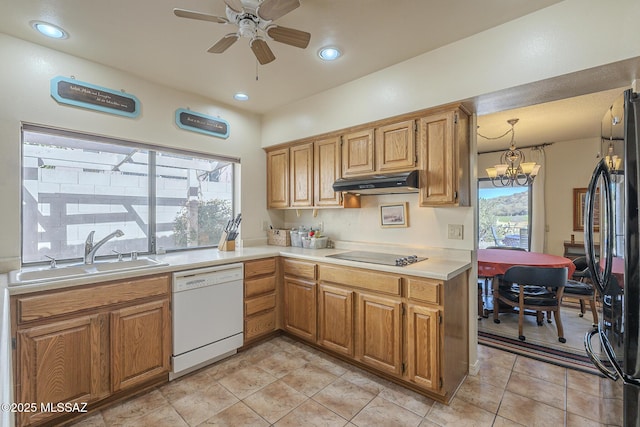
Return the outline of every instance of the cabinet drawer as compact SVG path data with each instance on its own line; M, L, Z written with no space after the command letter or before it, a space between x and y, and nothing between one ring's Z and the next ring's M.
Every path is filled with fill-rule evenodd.
M33 321L55 316L70 314L76 312L97 309L107 306L155 296L168 295L170 290L170 281L169 276L154 276L150 277L84 287L73 288L61 291L53 291L42 294L17 298L18 324Z
M441 304L440 295L440 290L443 282L426 279L408 279L407 293L407 297L414 300L417 300L435 304Z
M253 261L249 261L244 263L244 275L245 279L251 278L263 275L272 274L276 271L276 258L267 258Z
M284 271L285 275L295 276L312 280L316 280L316 264L297 260L285 259L284 262Z
M245 301L245 316L249 316L262 311L275 308L276 304L276 299L275 294L269 294L257 297Z
M276 320L275 310L273 310L245 319L244 336L244 340L247 341L258 336L266 334L275 330Z
M273 292L276 288L276 280L275 276L266 277L257 279L245 280L245 297L248 298L269 292Z
M395 295L400 295L401 283L401 277L380 272L322 265L319 268L319 280L323 282L327 282L361 288L385 293Z

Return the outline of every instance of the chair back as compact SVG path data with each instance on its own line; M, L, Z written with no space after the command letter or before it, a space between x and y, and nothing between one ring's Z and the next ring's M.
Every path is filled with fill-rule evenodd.
M504 273L503 281L509 283L517 283L520 285L527 285L542 286L548 288L560 288L564 287L567 281L568 270L567 267L545 267L523 266L512 266Z
M572 261L575 266L576 271L582 271L586 269L588 269L588 264L586 258L586 256L581 256L576 258Z

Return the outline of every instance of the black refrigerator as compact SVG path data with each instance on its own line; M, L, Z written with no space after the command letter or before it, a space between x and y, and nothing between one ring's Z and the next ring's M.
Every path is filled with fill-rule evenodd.
M593 281L597 288L600 304L598 325L585 335L585 347L592 361L606 377L622 385L622 406L610 406L605 410L617 412L606 414L606 419L613 423L626 426L640 426L640 351L638 345L640 334L640 221L638 209L638 193L640 189L640 142L638 132L640 128L639 116L640 100L637 93L627 90L607 111L602 122L602 158L594 170L585 198L585 249ZM599 231L600 249L596 252L593 231ZM596 335L599 339L599 346L592 345Z

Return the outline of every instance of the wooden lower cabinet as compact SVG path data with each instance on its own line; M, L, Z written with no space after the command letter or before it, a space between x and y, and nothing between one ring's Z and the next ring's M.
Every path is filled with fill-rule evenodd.
M171 354L170 315L169 300L162 300L120 309L111 313L111 331L112 341L111 350L112 372L112 390L117 391L141 384L158 375L170 371L169 355Z
M354 291L324 284L318 285L318 344L333 351L352 357L354 356Z
M318 345L369 367L378 372L421 391L439 401L447 403L468 372L468 273L463 273L446 281L380 272L375 270L320 264L318 268Z
M19 353L18 380L20 387L16 397L16 402L26 402L39 404L53 402L86 403L93 402L109 394L108 358L104 357L109 345L108 340L107 315L95 314L20 330L17 334L17 346ZM18 412L18 425L32 425L49 420L59 415L51 412Z
M244 262L244 343L246 344L276 331L278 326L277 315L278 311L277 270L277 261L275 257Z
M402 303L400 299L396 298L376 296L359 292L358 297L356 336L356 359L379 370L399 376L402 372Z
M135 391L138 387L168 378L171 348L170 279L165 275L31 294L12 296L16 342L16 402L36 403L38 411L18 413L17 426L36 425L55 422L58 417L69 417L65 412L41 411L41 404L89 404L96 403L118 392Z
M439 329L440 312L438 309L408 303L407 308L407 367L406 376L408 380L422 387L437 391L441 388L440 378L440 336Z
M312 281L288 277L285 276L283 285L284 289L284 312L283 321L285 330L306 340L315 342L317 325L316 318L317 301L316 294L316 284Z

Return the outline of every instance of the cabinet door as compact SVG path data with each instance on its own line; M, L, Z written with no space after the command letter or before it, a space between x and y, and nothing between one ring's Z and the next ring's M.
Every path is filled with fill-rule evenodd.
M416 133L414 120L406 121L381 127L376 130L375 140L376 154L376 170L381 172L412 170L416 165L415 136Z
M170 319L169 300L162 300L120 309L111 313L111 325L112 347L111 352L112 374L112 389L116 391L137 385L164 373L168 373L170 368L169 363L171 350Z
M421 118L419 124L418 146L420 147L420 167L421 173L420 206L430 206L453 205L465 206L469 204L469 174L468 117L463 111L458 109Z
M315 142L314 147L314 202L315 206L340 206L341 202L340 193L333 191L333 183L341 177L341 164L340 141L337 137Z
M352 357L354 353L353 328L354 328L353 317L354 291L321 284L319 286L318 316L319 320L318 331L319 336L318 343L324 347L342 354Z
M451 204L455 202L457 189L455 172L457 168L457 161L455 153L453 134L454 117L452 113L447 112L420 119L419 138L421 150L422 174L422 179L420 194L420 205L425 206L441 204Z
M41 403L82 403L95 401L109 394L109 372L104 355L108 347L108 332L106 315L97 314L17 331L17 348L19 356L17 363L19 387L16 402L36 403L39 411ZM41 422L59 415L55 412L20 412L18 416L18 425L25 425Z
M316 287L314 282L307 281L285 277L284 280L284 328L288 331L307 340L316 342Z
M289 148L278 149L267 153L267 208L284 208L289 207Z
M438 309L411 304L409 303L407 313L407 375L409 380L422 387L437 391L441 386L440 382L439 331L439 318L440 314Z
M400 375L402 366L401 353L402 355L401 340L401 303L399 299L382 297L365 294L358 294L358 308L356 358L360 361L380 370L396 375Z
M290 206L295 207L309 207L313 205L313 143L295 146L290 148Z
M345 177L370 174L375 172L374 151L374 134L373 130L365 130L344 135L342 146L342 176Z

